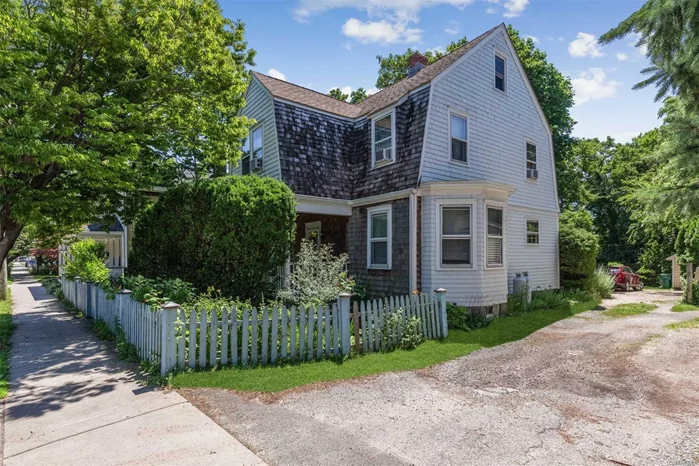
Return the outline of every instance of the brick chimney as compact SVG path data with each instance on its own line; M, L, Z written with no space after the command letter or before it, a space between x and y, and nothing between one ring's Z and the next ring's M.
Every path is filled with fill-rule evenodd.
M408 77L412 76L429 64L428 58L418 52L414 52L409 58L408 63L408 69L407 71Z

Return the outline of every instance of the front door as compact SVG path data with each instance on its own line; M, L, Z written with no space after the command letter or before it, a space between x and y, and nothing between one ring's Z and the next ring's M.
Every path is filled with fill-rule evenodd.
M321 224L320 220L315 222L310 222L305 224L305 239L317 245L321 245Z

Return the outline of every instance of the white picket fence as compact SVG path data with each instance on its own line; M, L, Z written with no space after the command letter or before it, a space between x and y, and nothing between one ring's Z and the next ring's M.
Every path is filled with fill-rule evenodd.
M189 310L181 309L176 303L169 303L157 309L131 299L130 291L121 291L111 300L100 287L79 280L68 280L63 276L61 281L64 297L91 318L104 320L114 330L120 325L128 342L134 344L141 359L151 361L159 359L163 375L175 368L202 369L219 365L252 366L274 364L281 360L316 360L349 355L352 349L357 353L386 350L387 338L397 339L407 321L414 316L420 319L420 332L428 339L445 338L447 334L446 305L446 290L441 289L431 294L392 297L381 300L356 302L350 310L350 294L341 294L334 303L322 306L302 307L225 308L215 309L197 308ZM400 319L389 320L390 313L399 312ZM394 328L388 328L391 321L395 322Z

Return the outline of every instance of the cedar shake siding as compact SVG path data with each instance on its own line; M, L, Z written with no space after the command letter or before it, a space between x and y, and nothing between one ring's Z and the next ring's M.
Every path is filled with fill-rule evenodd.
M410 293L410 260L409 253L410 249L409 240L409 200L405 198L390 202L353 208L348 227L348 249L349 257L348 270L358 283L366 287L369 297L375 297L394 296L400 294L404 295ZM367 269L367 209L372 207L392 204L392 266L390 270Z
M406 101L396 108L396 159L394 163L381 167L372 169L371 134L371 121L365 118L355 122L282 102L275 102L275 111L282 179L297 194L338 199L357 199L417 187L429 95L429 88L425 88L408 97Z
M378 168L372 168L371 132L371 121L367 120L358 123L357 139L354 153L353 174L354 184L353 199L357 199L417 187L420 162L430 90L428 86L407 97L406 101L396 107L396 139L395 143L396 155L395 162Z
M349 155L352 146L354 123L348 120L277 101L275 107L282 180L297 194L339 199L351 199L351 172Z
M339 255L347 251L347 246L346 242L349 217L326 215L303 213L298 213L296 220L296 238L294 252L299 251L301 242L306 236L306 224L308 223L320 221L321 225L321 244L333 244L333 255Z

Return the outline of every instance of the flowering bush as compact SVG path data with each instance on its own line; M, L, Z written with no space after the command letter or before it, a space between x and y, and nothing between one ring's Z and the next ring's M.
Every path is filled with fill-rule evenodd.
M30 254L36 258L36 272L40 274L56 274L58 271L58 248L35 248L30 250Z

